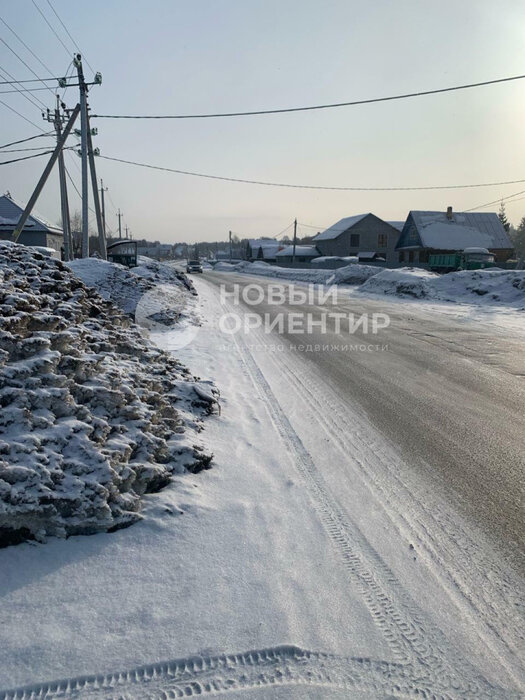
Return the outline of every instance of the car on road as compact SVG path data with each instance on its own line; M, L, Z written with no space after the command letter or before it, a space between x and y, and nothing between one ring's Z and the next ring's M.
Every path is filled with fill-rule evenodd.
M202 273L203 271L202 265L200 261L198 260L189 260L186 269L187 273L195 273L197 272Z

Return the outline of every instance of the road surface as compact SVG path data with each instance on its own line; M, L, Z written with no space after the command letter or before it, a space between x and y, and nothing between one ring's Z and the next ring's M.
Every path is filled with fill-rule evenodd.
M218 291L221 285L245 287L255 283L265 289L265 301L254 305L245 303L240 292L240 312L275 318L280 313L312 314L317 322L325 311L360 314L388 313L391 325L376 335L364 334L361 327L352 334L335 332L335 321L328 318L326 334L313 324L311 333L304 335L274 332L258 339L263 343L282 343L298 364L307 363L312 376L332 390L344 405L359 406L377 429L401 450L409 467L416 472L424 470L434 483L444 489L451 503L495 540L514 566L523 569L524 518L523 509L525 453L525 357L522 337L429 311L415 303L410 305L340 294L335 307L268 303L268 285L276 285L283 281L238 274L206 272L203 280ZM303 352L297 349L300 344L337 346L334 351ZM389 346L387 350L355 351L351 346L373 343ZM249 291L254 301L258 293Z

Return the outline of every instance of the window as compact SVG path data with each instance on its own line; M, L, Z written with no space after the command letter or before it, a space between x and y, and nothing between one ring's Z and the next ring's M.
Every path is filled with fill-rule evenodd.
M404 262L405 260L405 253L404 251L400 251L399 254L399 262Z
M408 256L408 262L414 262L414 251L412 250L410 250Z
M387 234L378 234L378 247L383 248L387 247Z
M350 237L350 247L354 248L355 247L359 247L360 243L360 234L351 234Z

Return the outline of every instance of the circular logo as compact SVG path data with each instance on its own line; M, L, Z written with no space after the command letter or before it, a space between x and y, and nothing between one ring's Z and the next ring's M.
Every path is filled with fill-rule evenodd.
M199 328L195 310L195 299L188 290L178 285L156 285L139 299L135 312L135 322L141 327L149 331L150 337L156 345L168 351L176 351L190 344L197 335Z

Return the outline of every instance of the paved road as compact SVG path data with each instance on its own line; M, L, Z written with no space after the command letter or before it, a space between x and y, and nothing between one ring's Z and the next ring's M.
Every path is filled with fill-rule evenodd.
M525 454L525 364L523 341L518 335L426 310L415 304L410 305L376 299L340 298L336 307L300 306L287 303L277 306L263 302L254 306L241 304L241 310L275 318L278 313L314 313L316 320L326 311L360 314L387 312L391 325L376 336L364 335L361 329L350 336L346 330L336 335L335 322L328 319L326 334L316 327L308 337L283 332L278 339L273 332L267 342L283 342L288 346L306 342L314 345L370 343L388 344L388 351L357 352L350 350L308 353L313 371L350 405L360 405L374 425L397 446L413 469L421 469L423 461L430 466L453 504L498 542L501 549L518 569L524 570L522 546L524 531L523 505ZM265 288L277 280L208 272L202 278L211 286L236 283L242 287L255 282Z

